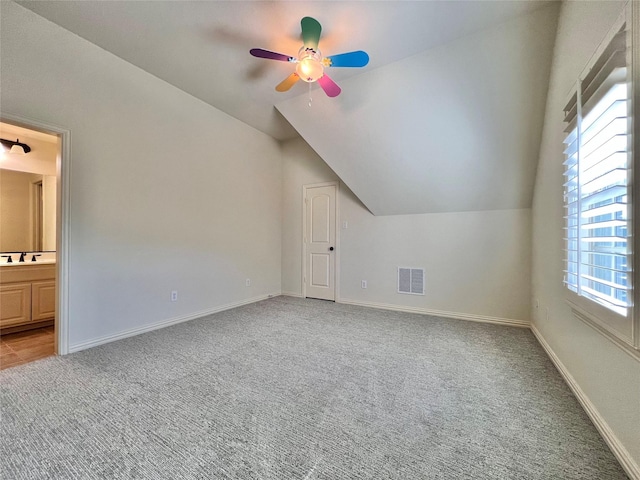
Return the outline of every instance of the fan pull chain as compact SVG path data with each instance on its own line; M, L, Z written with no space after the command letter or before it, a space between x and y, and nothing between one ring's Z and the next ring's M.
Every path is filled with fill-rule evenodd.
M310 81L309 86L309 99L308 106L311 107L312 105L312 96L311 94L312 84Z

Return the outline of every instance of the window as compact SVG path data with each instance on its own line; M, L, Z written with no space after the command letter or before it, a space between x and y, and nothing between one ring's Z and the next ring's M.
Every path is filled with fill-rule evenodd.
M632 137L631 38L626 17L622 16L579 79L564 109L565 133L564 145L565 267L564 283L570 292L569 299L578 316L628 344L636 347L633 336L633 247L631 206Z

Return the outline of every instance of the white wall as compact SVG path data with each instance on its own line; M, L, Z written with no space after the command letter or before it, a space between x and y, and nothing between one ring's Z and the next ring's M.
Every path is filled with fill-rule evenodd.
M570 90L589 59L621 11L621 2L564 2L559 23L535 190L532 219L533 230L532 297L540 300L540 309L533 309L532 321L591 402L636 463L640 465L640 363L590 327L573 317L565 301L563 281L563 137L562 110Z
M497 211L385 216L373 216L343 183L340 188L338 223L346 220L349 228L340 230L340 301L393 306L479 318L504 319L528 323L530 311L530 209ZM300 139L283 142L283 205L282 278L283 292L301 295L302 235L302 185L337 180L336 175L304 141ZM426 271L426 296L397 294L397 266L425 267ZM368 289L361 289L361 280L368 280Z
M343 90L338 98L329 98L316 86L313 91L313 105L308 107L308 93L285 100L275 106L302 136L374 214L383 215L514 209L529 209L531 204L559 3L551 1L548 6L487 29L379 68L363 68L362 73L339 82Z
M69 283L70 343L72 348L101 338L280 291L281 283L281 170L279 145L274 140L12 2L2 2L1 37L1 111L55 125L71 131L71 155ZM179 290L179 301L170 303L170 290ZM245 287L245 278L252 278L252 287Z

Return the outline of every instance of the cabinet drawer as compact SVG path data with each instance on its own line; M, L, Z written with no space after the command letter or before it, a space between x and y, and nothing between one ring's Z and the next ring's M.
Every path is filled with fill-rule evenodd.
M31 283L13 283L15 284L0 285L0 327L15 325L31 322Z
M55 317L56 290L55 281L51 280L47 281L32 282L31 295L31 321L36 321L52 319Z
M4 264L0 265L0 271L2 284L13 283L18 283L38 281L52 280L56 278L56 264L29 264L31 263L15 264L7 266Z

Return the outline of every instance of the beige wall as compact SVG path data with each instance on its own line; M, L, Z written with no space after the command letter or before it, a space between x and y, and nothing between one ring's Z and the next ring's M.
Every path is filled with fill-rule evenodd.
M12 2L3 2L0 35L1 111L68 129L71 133L71 177L69 229L69 286L70 344L72 349L164 322L281 292L281 179L279 144L269 137ZM179 301L170 303L170 291L179 291ZM245 278L252 278L251 288L245 286Z
M532 299L540 302L539 309L533 308L532 321L588 398L636 463L640 465L640 362L634 359L592 328L573 317L565 299L565 290L563 284L563 136L562 111L567 95L592 54L621 11L621 2L563 2L555 49L535 190L532 219L533 230Z
M339 224L346 220L349 228L340 230L340 301L394 306L479 317L488 317L529 322L530 270L530 209L392 216L373 216L345 186L341 185L339 201ZM302 236L302 185L337 180L336 176L302 139L283 143L283 193L282 288L284 293L301 294ZM426 271L426 296L397 294L397 266L425 267ZM361 289L361 280L368 280L368 289Z

